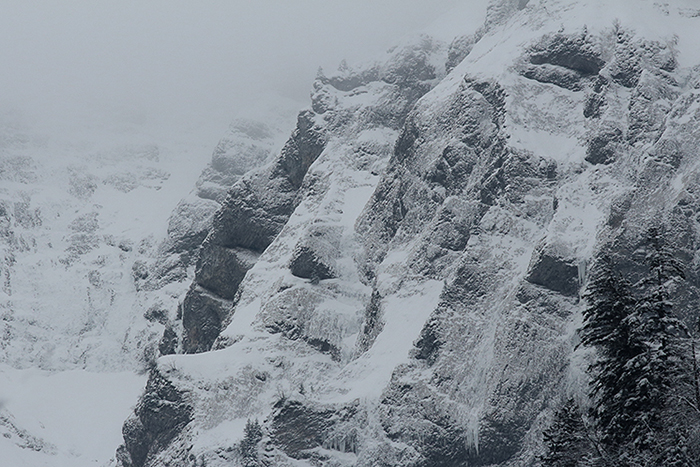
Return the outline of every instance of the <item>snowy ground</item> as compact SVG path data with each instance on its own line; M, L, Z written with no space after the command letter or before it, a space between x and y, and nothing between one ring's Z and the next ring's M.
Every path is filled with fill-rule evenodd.
M38 467L42 466L65 467L101 466L114 456L114 451L121 441L121 424L128 415L144 386L146 377L129 372L109 373L96 373L83 370L75 370L54 372L35 369L18 370L2 364L0 368L0 454L0 462L3 466L24 467Z

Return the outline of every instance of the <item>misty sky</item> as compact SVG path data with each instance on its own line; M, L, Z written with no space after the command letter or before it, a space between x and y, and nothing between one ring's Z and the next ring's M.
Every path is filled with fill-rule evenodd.
M225 127L232 116L245 113L245 108L255 102L261 93L275 93L307 104L310 86L319 65L332 71L344 57L351 63L377 55L406 35L427 25L461 0L233 0L229 1L123 0L3 0L0 9L0 110L18 108L51 123L66 125L85 120L108 122L122 120L138 125L174 122Z

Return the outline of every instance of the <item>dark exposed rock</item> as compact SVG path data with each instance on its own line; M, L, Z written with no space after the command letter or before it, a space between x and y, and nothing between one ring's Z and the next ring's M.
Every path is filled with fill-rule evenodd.
M246 273L253 265L256 257L245 251L238 252L234 250L207 243L201 248L195 274L197 284L224 299L233 299Z
M313 249L307 245L303 245L296 248L290 264L290 270L293 275L302 278L311 279L317 281L336 277L332 266L325 263Z
M383 245L387 244L396 233L400 224L407 212L402 200L405 187L405 183L397 172L391 177L387 176L382 179L372 196L372 209L366 209L358 229L362 234L371 235L376 238L376 242L369 243L367 247L367 257L379 262L385 252ZM375 219L382 219L382 222L374 222Z
M333 430L334 426L348 420L357 412L357 408L353 405L336 408L308 407L297 401L282 399L275 404L271 425L271 438L290 457L298 459L309 458L309 451L322 446L328 439Z
M608 216L608 224L613 228L617 228L621 225L625 218L631 206L632 200L630 197L623 197L623 198L614 200L610 206L610 212Z
M251 179L241 180L230 190L226 201L215 217L214 224L209 241L214 244L229 248L239 247L261 252L271 243L288 219L295 206L294 196L296 192L286 180L278 178L269 179L265 173L252 175Z
M393 441L406 443L418 451L421 457L414 465L418 467L447 467L465 465L469 455L464 431L454 417L455 413L450 411L452 402L423 382L409 382L402 379L402 369L397 369L392 377L392 381L383 394L380 409L380 419L387 437Z
M381 318L381 296L378 291L374 290L371 296L364 313L364 319L360 336L358 339L357 348L358 352L361 353L367 351L373 344L382 329L384 324Z
M261 166L270 159L274 145L275 130L265 123L244 119L237 119L231 124L227 133L220 141L213 152L211 162L202 172L196 183L196 191L180 202L169 218L167 239L158 247L158 258L151 267L149 277L141 287L145 289L156 290L174 282L178 282L188 278L188 268L196 263L200 246L211 231L214 215L224 202L230 188L247 172Z
M185 353L198 353L208 351L221 331L222 322L227 318L231 307L231 302L210 293L198 286L193 284L182 303L182 323L184 331L183 342L183 349Z
M201 251L195 274L195 283L186 296L182 308L183 330L183 349L187 354L208 351L220 332L222 324L228 317L230 304L227 300L234 298L239 285L248 269L254 264L257 254L268 246L286 223L296 205L295 197L306 171L323 149L325 142L321 128L314 124L314 112L306 111L299 114L297 127L272 167L258 172L240 180L229 192L225 202L214 218L212 229Z
M479 434L481 447L478 454L470 456L470 465L480 466L495 465L501 464L514 456L520 449L523 437L529 427L529 420L523 419L517 417L498 413L485 418Z
M280 333L289 340L302 340L319 352L329 354L333 360L339 361L341 356L340 351L341 344L337 334L330 335L324 332L323 328L317 320L318 316L308 312L324 298L317 290L300 287L290 287L278 293L274 300L267 301L261 312L267 331L274 334Z
M449 305L463 303L467 303L475 298L484 294L489 288L491 279L488 271L480 263L473 261L463 261L457 268L451 281L444 289L442 299L444 303Z
M438 329L439 325L439 321L433 318L426 322L421 331L420 337L414 344L416 351L413 355L415 359L424 360L429 366L435 363L438 357L440 348L443 343L440 337L440 333Z
M616 160L616 156L623 141L623 134L622 130L616 127L604 128L590 139L587 146L585 160L593 164L610 164Z
M139 417L133 414L124 422L122 429L122 435L125 443L120 456L121 460L125 467L136 467L144 465L153 440L148 435Z
M325 145L323 130L315 124L312 111L306 111L299 114L297 127L274 164L270 172L261 172L239 182L231 189L225 203L215 217L213 230L209 241L214 244L231 248L240 247L262 252L280 231L295 207L295 195L309 166L319 156Z
M139 282L138 281L147 279L149 275L149 270L147 264L140 260L138 260L132 264L132 275L135 281Z
M544 247L539 247L533 254L526 280L531 283L542 286L553 291L572 296L577 294L579 289L579 269L576 261L562 257L550 248Z
M319 70L319 74L313 84L311 96L311 107L314 112L320 115L324 114L337 106L337 97L333 95L332 90L325 84L328 84L328 79L323 75L322 70Z
M604 95L602 92L592 92L586 96L583 113L585 118L598 118L601 116L602 110L606 103Z
M321 339L313 337L306 337L305 339L306 343L321 353L330 355L334 361L340 361L341 359L340 349L332 343L325 339Z
M529 52L530 63L537 65L549 64L567 68L586 76L597 75L605 64L597 47L586 33L575 35L558 34L543 37Z
M314 120L316 114L311 111L303 111L298 114L297 126L294 132L282 150L280 156L275 162L275 168L272 174L273 177L284 177L291 185L291 189L298 189L308 169L324 149L326 140L323 131Z
M339 248L339 237L338 233L322 226L314 226L300 243L295 248L290 264L290 269L293 275L303 278L310 279L317 281L336 277L335 257L337 257Z
M544 63L540 65L526 67L521 73L524 77L547 84L552 84L573 91L581 91L584 86L582 81L583 77L581 72L560 66Z
M168 310L164 308L161 303L156 303L144 312L144 318L148 320L153 322L157 322L164 325L168 322Z
M118 459L124 467L143 467L175 437L192 418L192 406L185 401L185 396L172 385L158 370L154 369L150 374L144 393L133 413L125 422L122 429L124 441L124 447L118 450Z
M178 346L178 335L171 326L166 326L162 337L158 345L158 348L160 355L168 355L175 354Z

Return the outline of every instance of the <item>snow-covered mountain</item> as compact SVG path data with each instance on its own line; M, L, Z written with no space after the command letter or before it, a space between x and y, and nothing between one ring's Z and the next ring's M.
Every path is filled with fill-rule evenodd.
M319 76L313 86L311 108L300 112L296 129L274 162L245 176L232 187L202 248L195 279L181 307L182 335L171 335L173 354L159 359L139 405L124 426L124 446L117 452L120 465L249 465L242 443L249 420L261 421L255 460L263 465L530 465L536 462L551 411L566 397L586 398L586 351L573 352L581 310L579 295L595 253L615 238L619 249L633 249L643 229L662 221L685 258L689 281L686 303L696 303L696 206L698 57L693 40L700 11L690 3L571 1L491 1L477 27L464 28L449 42L428 35L390 51L385 61L355 69L343 66L335 76ZM477 8L454 12L467 25Z
M650 226L662 226L685 268L686 286L678 292L677 308L686 322L696 323L700 282L698 224L700 52L696 45L700 8L694 1L616 0L484 0L467 2L427 30L372 62L319 74L312 86L310 107L299 111L294 130L283 116L234 121L198 180L186 178L203 167L152 145L64 151L77 159L70 165L38 162L29 156L47 145L14 127L4 132L2 168L4 276L2 357L8 381L22 379L21 368L148 370L146 388L122 427L123 442L111 464L122 467L258 465L281 466L536 466L544 449L542 435L557 408L570 397L586 405L591 351L576 347L589 268L603 248L628 259L623 268L635 275L642 235ZM11 411L25 410L15 394L0 410L3 449L12 455L32 448L42 460L70 459L63 446ZM137 230L145 224L126 219L153 217L157 231ZM196 187L188 196L175 190L184 181ZM94 386L108 388L111 380L104 374ZM133 378L134 394L144 379Z

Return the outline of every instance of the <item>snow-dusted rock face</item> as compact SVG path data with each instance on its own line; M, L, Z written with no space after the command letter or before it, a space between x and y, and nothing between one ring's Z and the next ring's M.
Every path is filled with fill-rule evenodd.
M434 57L447 49L445 45L424 37L417 43L395 51L387 62L357 73L344 67L339 75L330 78L320 75L314 85L312 108L299 114L296 128L276 159L266 167L246 175L231 188L223 205L215 217L213 228L202 247L195 280L182 307L182 348L185 353L208 351L230 318L232 302L246 273L286 226L294 225L289 216L303 203L330 203L329 196L341 197L347 193L334 193L344 183L348 189L365 190L361 195L366 197L389 155L395 137L411 107L444 74ZM343 220L325 221L318 219L322 224L305 226L305 233L298 233L294 256L284 267L298 277L320 280L335 277L340 273L336 261L344 232L355 217L345 216ZM307 173L314 162L329 168ZM323 212L313 216L329 215L330 207L325 207ZM342 160L336 160L339 153L344 153Z
M228 132L219 142L213 153L211 161L201 174L197 181L195 190L186 198L180 201L170 217L168 225L167 238L158 246L158 255L155 264L151 265L142 285L145 289L158 289L174 281L182 281L188 279L186 270L196 262L198 248L211 230L214 213L220 208L226 197L227 190L247 172L264 165L271 159L278 148L280 136L287 131L285 119L280 117L279 121L271 119L270 124L248 119L238 119L231 124Z
M455 466L535 465L552 408L587 391L585 352L574 351L588 266L603 248L629 258L625 267L634 274L642 235L651 225L662 225L685 263L689 283L678 306L689 321L698 319L698 175L700 56L692 49L700 11L690 3L531 0L490 2L482 27L461 32L451 45L425 37L406 48L394 50L385 63L354 71L342 66L337 77L320 76L314 84L311 110L304 110L288 143L271 165L242 177L230 191L201 250L196 278L182 306L182 336L171 336L186 354L160 357L146 392L124 429L125 445L118 454L122 466L193 465ZM247 420L260 419L264 430L253 451L241 448Z
M144 213L136 208L132 213L119 212L122 204L128 204L142 196L152 196L157 202L162 200L160 190L169 183L169 154L161 154L162 148L149 144L90 146L74 148L38 136L28 128L13 127L11 119L3 130L8 134L0 149L0 260L3 280L0 295L0 361L16 368L36 367L49 370L78 368L123 370L137 368L148 342L157 337L159 331L150 329L146 320L131 321L141 306L135 296L131 265L147 256L153 235L138 226L137 218Z

